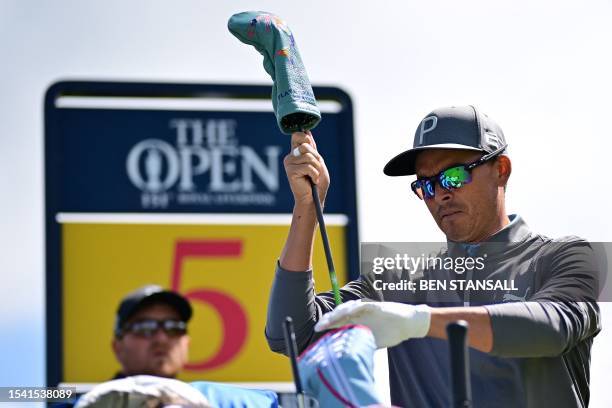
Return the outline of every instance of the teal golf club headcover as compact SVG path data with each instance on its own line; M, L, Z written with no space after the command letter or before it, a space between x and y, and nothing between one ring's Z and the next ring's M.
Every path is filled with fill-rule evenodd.
M310 82L300 56L294 37L286 23L278 17L270 13L258 11L250 11L235 14L228 20L228 27L231 33L244 43L255 47L264 57L263 65L266 71L271 77L274 83L272 90L272 103L279 127L283 133L288 134L298 131L312 129L321 121L321 115L316 102Z

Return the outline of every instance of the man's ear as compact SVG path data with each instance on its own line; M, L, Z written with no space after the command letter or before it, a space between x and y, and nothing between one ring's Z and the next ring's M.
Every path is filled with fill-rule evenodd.
M506 187L508 180L511 174L512 168L511 161L509 157L504 155L500 155L497 160L497 165L499 184L501 186Z
M184 347L183 352L184 350L183 360L182 364L183 366L188 363L189 359L189 355L190 349L191 339L189 335L185 335L179 340L183 343Z
M113 339L111 343L112 348L116 358L118 358L120 353L121 348L121 344L119 339L117 337L113 337Z
M187 346L187 353L189 353L189 351L191 343L191 337L189 335L185 335L186 339L185 339Z

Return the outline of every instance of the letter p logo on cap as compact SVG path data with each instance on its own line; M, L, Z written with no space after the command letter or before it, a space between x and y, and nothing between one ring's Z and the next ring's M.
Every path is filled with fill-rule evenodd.
M432 131L436 128L438 119L436 116L429 116L422 120L419 130L419 145L423 145L423 138L425 134Z

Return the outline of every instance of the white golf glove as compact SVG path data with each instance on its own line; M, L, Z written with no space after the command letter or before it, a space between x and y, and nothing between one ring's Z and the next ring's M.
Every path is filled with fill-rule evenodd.
M418 338L425 337L429 331L431 316L430 308L426 305L411 305L393 302L371 302L358 300L343 303L331 312L322 316L315 327L315 331L322 331L343 326L349 324L361 324L369 327L373 332L378 348L391 347L411 338Z

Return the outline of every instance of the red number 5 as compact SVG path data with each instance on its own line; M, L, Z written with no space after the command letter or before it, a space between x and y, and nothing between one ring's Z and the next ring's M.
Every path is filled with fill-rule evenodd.
M248 326L246 314L239 302L226 293L213 289L197 288L184 292L180 290L182 274L183 260L190 257L197 258L239 258L242 251L242 242L238 240L190 240L176 242L171 283L172 290L182 293L185 297L193 302L200 302L208 305L215 309L221 318L223 331L221 347L213 356L207 359L186 364L187 369L202 371L209 370L224 365L233 359L239 352L246 341Z

